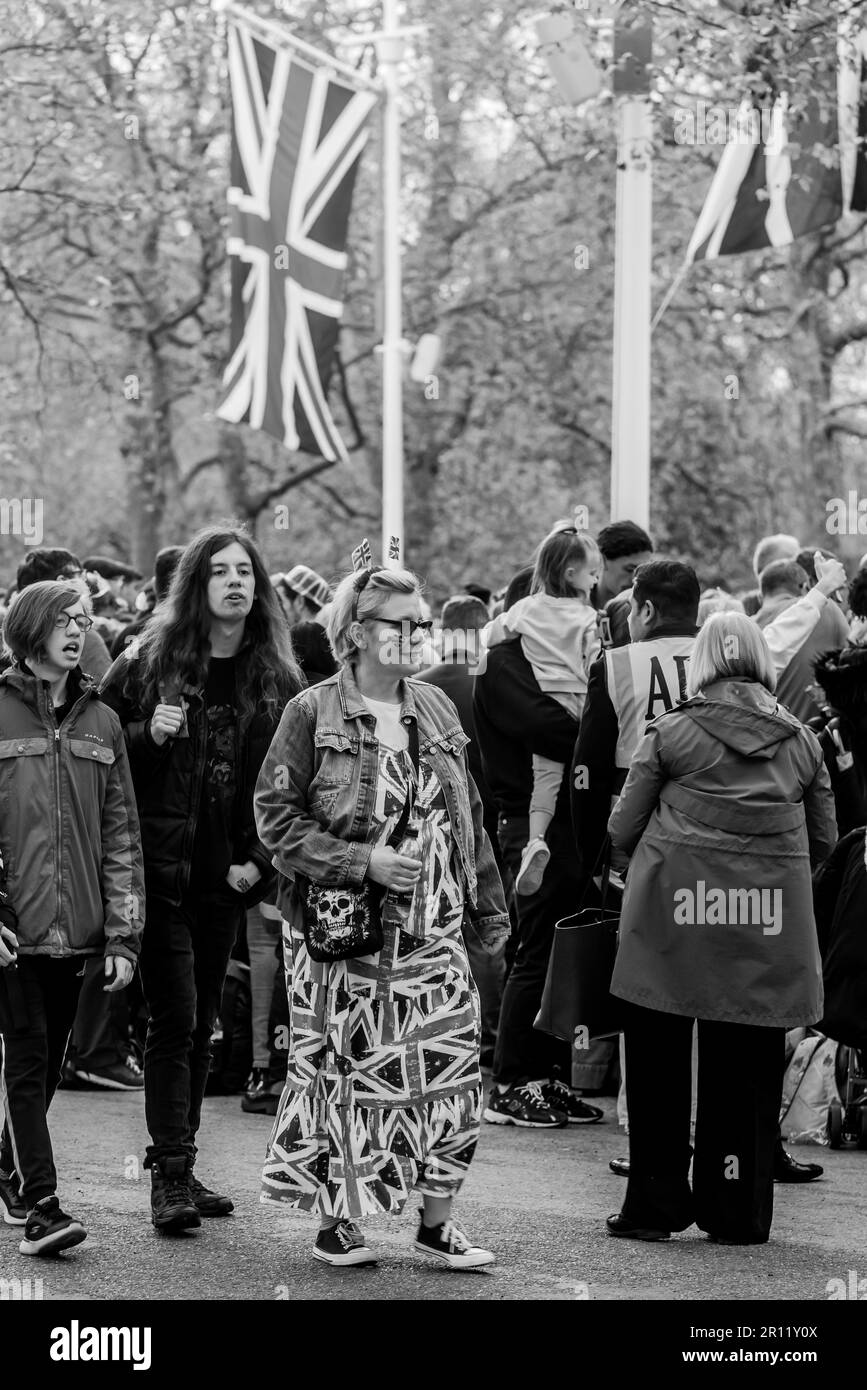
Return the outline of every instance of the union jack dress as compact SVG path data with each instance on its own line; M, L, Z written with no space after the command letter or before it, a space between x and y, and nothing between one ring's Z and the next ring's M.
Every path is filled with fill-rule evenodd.
M461 1186L478 1141L482 1106L479 1004L463 941L464 894L446 805L438 777L422 757L417 787L410 754L380 746L377 788L369 841L384 842L398 820L411 787L416 792L407 833L415 836L423 867L410 903L386 901L383 907L384 948L376 955L329 964L311 961L300 929L284 922L283 935L291 1018L288 1076L269 1141L263 1176L262 1201L284 1201L320 1215L350 1218L401 1211L412 1189L433 1197L452 1197Z

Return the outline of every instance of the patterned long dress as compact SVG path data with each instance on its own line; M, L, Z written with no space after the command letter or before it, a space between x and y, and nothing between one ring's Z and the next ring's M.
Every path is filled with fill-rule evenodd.
M464 891L455 863L450 821L438 777L423 758L409 825L423 868L410 903L394 902L390 894L383 906L384 948L376 955L329 964L311 961L300 930L283 923L291 1021L288 1077L269 1142L263 1177L262 1201L284 1201L320 1215L355 1218L402 1209L412 1188L431 1196L454 1196L464 1178L479 1136L482 1098L479 1064L479 1005L463 942ZM368 840L381 843L396 825L415 775L409 753L381 746L374 811Z

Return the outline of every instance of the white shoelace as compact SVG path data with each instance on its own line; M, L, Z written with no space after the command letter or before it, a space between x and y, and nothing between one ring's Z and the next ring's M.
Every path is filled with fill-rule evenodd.
M541 1082L537 1081L533 1081L524 1084L517 1088L518 1092L526 1095L539 1104L546 1104L542 1091Z
M465 1253L471 1248L470 1243L461 1229L452 1220L447 1220L442 1226L442 1242L447 1245L450 1253Z
M353 1244L364 1243L360 1230L354 1223L348 1222L341 1222L335 1228L339 1240L345 1249L349 1249Z

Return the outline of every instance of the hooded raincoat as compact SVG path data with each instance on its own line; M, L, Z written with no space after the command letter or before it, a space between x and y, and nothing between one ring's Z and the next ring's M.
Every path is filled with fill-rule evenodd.
M645 1008L702 1019L783 1028L816 1022L822 1012L822 975L811 896L811 869L828 857L836 841L833 797L818 741L756 681L723 680L656 720L643 737L608 828L615 847L632 853L622 911L619 946L611 992Z

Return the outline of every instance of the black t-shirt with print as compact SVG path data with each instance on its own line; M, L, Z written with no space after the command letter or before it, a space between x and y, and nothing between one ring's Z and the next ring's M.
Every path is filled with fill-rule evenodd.
M234 844L238 782L237 755L236 658L210 657L204 693L204 701L207 724L207 747L199 817L193 852L192 879L200 887L212 888L222 883L229 866L220 853L220 848Z

